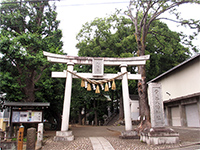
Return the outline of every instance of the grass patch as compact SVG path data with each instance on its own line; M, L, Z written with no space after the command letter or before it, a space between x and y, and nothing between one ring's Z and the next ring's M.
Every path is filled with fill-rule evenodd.
M27 138L23 138L23 142L27 142ZM12 141L17 141L17 138L12 138Z

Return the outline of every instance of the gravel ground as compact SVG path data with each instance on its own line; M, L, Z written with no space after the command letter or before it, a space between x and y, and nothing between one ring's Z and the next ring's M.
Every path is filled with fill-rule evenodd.
M151 146L150 146L145 143L140 142L138 139L122 139L115 137L106 137L106 138L111 144L115 150L158 150L171 148L180 146L178 144L168 145Z
M181 146L177 145L179 144L169 145L149 146L145 143L141 143L138 139L121 139L117 137L103 137L105 138L109 141L115 150L159 150L172 148L177 147L177 148ZM77 137L74 141L70 142L55 142L54 143L53 138L48 138L44 143L44 147L43 145L42 150L93 150L92 147L92 145L88 137Z
M200 128L193 128L173 127L175 131L179 132L180 136L180 141L182 141L178 144L161 145L155 146L152 145L150 146L145 143L141 143L139 139L120 139L119 136L119 132L125 128L123 127L112 127L114 126L107 127L103 126L99 127L87 126L75 126L77 127L72 127L72 130L75 137L75 140L70 142L55 142L53 141L53 137L55 134L55 132L48 133L44 134L44 145L41 150L92 150L92 145L89 139L89 137L95 136L97 137L101 137L99 136L106 138L111 144L115 150L159 150L178 149L187 145L191 145L195 143L200 143ZM109 127L112 130L108 130Z
M53 137L49 138L44 141L44 147L43 145L42 150L93 150L92 147L92 145L89 139L90 138L84 137L79 137L75 138L75 140L70 142L62 141L58 142L54 142L53 139Z
M196 142L200 143L200 128L195 128L179 127L170 127L172 128L179 133L180 137L179 135L179 138L181 142L181 143Z

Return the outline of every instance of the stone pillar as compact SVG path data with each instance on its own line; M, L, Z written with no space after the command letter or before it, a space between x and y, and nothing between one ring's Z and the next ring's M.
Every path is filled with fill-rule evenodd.
M43 135L43 123L39 123L38 126L37 139L36 146L36 150L40 149L42 147Z
M107 107L108 113L108 117L112 116L111 115L110 106Z
M166 106L165 109L166 107L166 115L168 126L172 126L172 122L171 111L171 107Z
M200 118L200 96L198 96L197 99L197 105L199 117ZM200 119L199 120L199 125L200 123Z
M57 131L56 134L55 138L54 136L54 141L70 141L74 140L74 135L72 135L72 131L68 131L69 127L70 108L71 101L71 97L72 81L72 74L68 72L66 72L66 80L65 91L64 98L63 111L62 118L61 131ZM68 68L67 69L72 72L73 70L74 63L70 62L66 65L68 65Z
M180 116L181 126L182 126L186 127L187 125L186 117L186 113L185 106L180 104L179 103Z
M70 108L71 101L71 97L72 81L72 74L68 72L66 72L66 82L65 89L64 100L63 109L62 120L61 131L68 131L69 125ZM68 65L67 69L72 72L73 70L74 63L69 62L67 65Z
M124 111L125 123L125 130L127 131L131 131L132 129L131 113L130 106L129 90L128 85L128 79L127 74L126 74L122 76L122 84L123 100ZM127 72L127 64L121 64L121 73Z
M149 83L148 86L148 98L150 107L151 123L152 128L145 130L143 130L140 135L140 140L147 143L149 145L169 144L179 143L179 134L172 129L171 128L167 128L165 127L164 118L163 99L162 94L161 84L157 83Z
M164 115L163 103L162 96L161 85L157 83L151 83L149 84L148 93L148 99L150 107L151 121L152 128L153 127L163 127L165 126Z
M36 129L34 128L31 128L27 129L27 139L26 150L35 150L36 135Z

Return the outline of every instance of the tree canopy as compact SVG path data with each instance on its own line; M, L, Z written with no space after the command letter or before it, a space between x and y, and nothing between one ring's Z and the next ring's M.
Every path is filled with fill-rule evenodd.
M138 50L137 43L135 40L135 34L134 36L135 29L134 25L130 18L123 16L119 16L117 11L116 14L111 15L106 18L95 18L92 22L84 24L77 36L78 41L77 47L79 50L79 56L105 57L129 57L138 56ZM166 24L158 20L155 20L148 29L153 33L147 35L145 43L145 54L150 54L150 61L147 61L146 67L147 73L147 81L168 70L169 69L182 62L190 56L190 52L189 49L180 44L181 39L178 33L171 31ZM129 81L129 94L138 94L137 88L138 89L136 81ZM119 67L109 67L105 66L105 72L110 72L115 73L119 71ZM136 73L138 71L136 67L128 67L128 71L132 73ZM120 82L117 82L118 85L117 88L118 93L121 93Z
M43 55L43 51L48 51L54 53L64 53L61 49L63 44L61 40L62 34L61 30L58 28L59 22L56 18L57 14L55 10L57 9L53 4L52 6L46 1L26 2L20 3L16 0L12 0L13 3L3 3L0 7L0 23L1 21L0 30L0 53L2 54L0 62L1 68L0 77L1 91L7 94L6 99L10 101L19 101L34 102L35 100L44 99L39 96L41 96L38 92L45 87L48 81L47 76L44 77L46 70L47 72L52 64L49 63ZM48 74L48 75L50 79L50 74Z
M178 1L174 0L161 0L163 1L157 0L148 0L150 1L142 0L134 0L129 3L128 11L124 12L128 15L134 25L135 31L134 30L134 35L137 45L137 52L138 56L142 56L146 54L147 38L149 34L153 33L155 38L153 38L159 42L159 40L157 36L161 35L165 37L165 33L164 35L154 31L154 28L152 28L153 23L158 20L163 19L160 15L168 11L171 13L176 15L176 19L178 19L174 22L180 23L186 25L188 25L193 28L198 28L197 33L193 34L196 35L199 31L199 25L200 21L195 21L191 19L189 20L184 20L180 18L180 14L176 12L176 8L182 4L193 3L199 4L200 2L199 0L182 0ZM138 83L138 92L140 99L140 115L145 117L148 123L150 120L150 112L148 104L147 91L147 83L146 85L147 79L146 70L145 66L140 66L139 68L139 72L142 76L142 78ZM184 41L190 45L192 45L190 40L188 41L186 40ZM166 17L168 18L164 18L170 20L170 18ZM196 51L195 47L193 50ZM170 48L169 51L171 50Z
M95 18L92 22L84 24L76 38L80 41L77 45L79 56L107 57L128 57L137 56L138 49L134 34L135 30L134 25L130 19L123 16L119 16L114 14L106 18ZM151 24L150 29L153 29L152 34L147 35L146 44L146 54L151 54L150 60L147 64L147 68L148 72L147 76L147 80L149 80L169 69L185 60L185 59L189 57L190 53L189 49L180 44L181 39L178 33L171 31L166 24L162 22L157 20ZM118 67L106 68L105 67L105 71L114 72L119 71ZM136 73L136 68L128 68L132 73ZM158 34L156 36L154 32Z

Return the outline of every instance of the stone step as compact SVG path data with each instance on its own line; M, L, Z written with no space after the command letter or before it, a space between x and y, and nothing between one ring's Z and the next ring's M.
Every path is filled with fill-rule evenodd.
M53 140L56 142L61 141L73 141L74 139L74 135L70 135L72 136L55 136Z
M54 141L73 141L74 139L74 135L72 135L72 131L57 131L56 134L55 138L54 136Z

